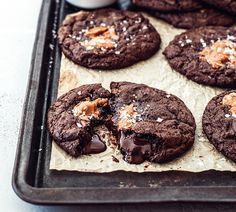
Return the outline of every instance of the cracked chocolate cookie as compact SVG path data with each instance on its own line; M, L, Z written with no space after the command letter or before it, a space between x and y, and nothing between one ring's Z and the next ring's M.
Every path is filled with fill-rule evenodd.
M94 134L94 127L103 124L115 134L117 141L112 144L118 146L126 162L134 164L139 164L146 160L157 163L163 163L172 160L186 152L193 145L195 132L195 121L190 111L180 99L163 91L140 84L125 82L112 82L110 86L111 88L111 93L103 88L98 84L85 85L70 91L59 98L48 110L48 127L50 134L57 144L69 154L75 158L83 154L88 154L99 153L106 150L106 145L100 140L98 135Z
M124 160L132 164L139 164L146 160L157 163L163 163L174 159L186 152L194 144L195 126L195 121L190 111L180 99L175 96L154 88L149 87L143 84L138 84L127 82L112 82L110 86L112 98L111 96L110 104L112 115L111 123L112 129L117 138L118 145L124 157Z
M190 30L179 35L174 38L166 48L164 52L163 52L172 68L184 75L189 79L201 84L212 86L225 87L236 87L236 38L235 36L236 32L236 28L214 27L201 27L196 29Z
M133 3L138 6L156 10L163 11L192 11L196 9L198 9L202 7L201 3L198 2L200 1L192 0L147 0L133 0Z
M106 69L104 70L122 68L133 65L138 62L149 58L157 52L160 46L161 40L159 35L155 28L150 24L148 19L145 18L139 13L109 9L103 9L90 12L81 11L79 13L68 15L63 22L59 30L58 35L59 43L65 56L77 64L94 69Z
M234 0L202 0L205 2L211 5L215 6L220 9L236 14L236 1Z
M214 145L216 149L228 158L236 162L236 90L232 91L228 91L221 94L215 97L210 101L205 109L202 120L203 130L210 142Z
M70 91L62 96L49 108L48 113L48 127L50 134L56 143L69 154L74 157L78 157L79 155L84 154L99 153L106 150L105 144L101 141L97 135L94 136L93 127L102 122L106 120L107 116L109 113L109 104L110 92L106 90L99 84L91 84L89 85L84 85Z
M227 14L223 12L213 9L203 8L205 9L201 9L190 12L185 12L165 13L157 11L152 11L151 13L154 17L159 18L178 28L190 29L199 27L204 26L223 26L228 27L234 24L236 19L234 17Z

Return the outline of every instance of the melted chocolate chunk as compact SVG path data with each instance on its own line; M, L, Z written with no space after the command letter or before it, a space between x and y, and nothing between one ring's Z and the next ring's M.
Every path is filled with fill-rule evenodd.
M105 151L106 150L106 146L102 140L101 140L99 136L95 134L94 136L93 134L91 141L84 147L83 152L85 154L97 154Z
M48 128L51 135L57 144L69 154L74 157L78 157L82 154L94 154L102 152L106 150L106 145L101 140L99 136L94 134L94 127L104 124L116 134L117 142L111 143L119 147L125 159L128 163L139 164L146 160L157 163L167 162L174 159L187 151L192 145L194 141L195 127L194 119L191 113L181 100L176 97L165 92L145 85L126 82L111 82L111 93L103 88L100 84L95 84L85 85L72 90L62 96L49 108L48 115ZM228 97L226 102L229 103Z
M59 97L57 101L49 108L48 115L48 127L50 134L56 143L64 150L69 154L74 157L80 156L83 152L84 145L88 143L92 140L91 146L87 147L86 151L88 151L89 147L91 151L100 151L99 148L102 149L104 144L98 144L98 142L92 138L93 133L93 127L99 124L101 124L106 117L109 113L108 106L107 104L96 105L90 103L100 102L105 99L110 99L110 92L102 87L101 84L90 84L88 85L84 85L74 89ZM85 105L82 107L76 107L81 104ZM86 100L89 104L85 104Z
M125 133L123 132L121 132L120 144L120 148L124 155L124 160L132 164L139 164L143 162L149 157L150 157L151 151L151 145L149 141L143 138L140 138L135 135L136 134L125 135Z
M138 84L127 82L112 82L110 86L112 96L110 100L110 104L112 116L111 121L111 128L115 133L122 154L125 161L134 164L139 164L146 160L157 163L163 163L172 160L186 152L192 145L194 141L195 127L194 119L191 113L181 100L176 97L165 92L154 88L149 87L143 84Z

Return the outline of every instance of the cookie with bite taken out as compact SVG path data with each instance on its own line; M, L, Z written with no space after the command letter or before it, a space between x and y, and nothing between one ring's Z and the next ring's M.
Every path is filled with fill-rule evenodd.
M175 96L154 88L142 84L138 84L127 82L113 82L110 84L111 92L105 89L99 84L84 85L72 90L60 97L48 110L48 129L52 137L61 148L73 157L77 157L83 154L88 154L99 153L106 150L106 146L104 142L100 140L98 136L94 134L94 127L102 124L107 126L107 128L113 132L118 141L112 144L117 146L123 155L126 162L133 164L139 164L147 160L156 163L164 163L172 160L180 156L192 147L194 141L195 129L196 128L194 119L190 111L180 99Z
M49 132L55 142L65 151L70 155L74 157L77 157L83 154L99 153L106 150L106 145L100 140L98 136L94 134L93 128L97 125L102 123L106 119L109 114L109 104L110 92L102 87L101 84L87 84L74 89L68 92L57 99L48 110L48 118L47 123Z

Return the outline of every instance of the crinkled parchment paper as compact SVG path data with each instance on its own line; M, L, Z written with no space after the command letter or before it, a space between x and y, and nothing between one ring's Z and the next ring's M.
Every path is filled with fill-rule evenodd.
M111 81L129 81L137 83L143 83L156 88L164 90L177 96L182 99L194 115L197 126L195 141L193 148L183 156L167 164L155 164L148 162L138 165L131 165L123 161L121 154L109 145L106 151L102 153L94 155L82 156L76 159L69 156L53 142L50 165L50 169L63 170L72 170L88 172L110 172L118 170L137 172L157 172L171 170L179 170L195 172L199 172L212 169L219 170L223 170L236 171L236 164L228 160L222 155L215 150L215 149L203 135L202 132L201 120L204 109L210 99L221 92L223 90L200 85L189 80L171 69L161 52L176 35L184 31L175 28L159 20L149 17L151 22L156 28L160 34L162 39L162 43L161 48L155 56L145 61L121 70L109 71L95 71L76 65L63 56L61 62L60 78L58 96L75 87L85 84L92 83L102 83L104 87L109 89L109 85ZM119 160L119 163L112 160L113 156ZM109 139L107 134L105 140L107 144Z

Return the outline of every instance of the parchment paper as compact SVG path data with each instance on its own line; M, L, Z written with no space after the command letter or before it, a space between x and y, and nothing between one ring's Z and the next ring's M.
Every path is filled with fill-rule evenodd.
M201 120L204 109L211 98L223 91L219 89L203 86L193 82L171 69L166 60L162 54L163 50L174 37L184 31L173 27L159 20L157 20L145 14L150 20L160 34L162 39L162 43L161 48L155 56L145 61L121 70L109 71L98 71L90 70L80 66L76 65L63 56L61 62L60 78L58 96L75 87L85 84L92 83L102 83L105 88L109 89L109 85L111 81L129 81L137 83L143 83L166 91L177 96L184 101L187 106L193 113L197 126L194 147L183 156L167 164L155 164L148 162L138 165L131 165L122 160L122 156L118 150L109 145L109 132L105 133L105 140L108 146L107 150L102 153L94 155L82 156L76 159L71 157L62 150L53 141L50 165L50 169L63 170L70 170L88 172L110 172L118 170L137 172L157 172L171 170L180 170L194 172L199 172L212 169L221 170L236 171L236 164L226 158L215 150L214 146L203 136L202 131ZM111 157L114 157L120 161L116 163Z

